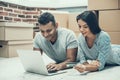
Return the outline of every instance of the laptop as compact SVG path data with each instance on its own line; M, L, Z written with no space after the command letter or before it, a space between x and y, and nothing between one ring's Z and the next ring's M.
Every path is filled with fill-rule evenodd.
M27 72L31 72L40 74L45 75L54 75L62 73L65 73L66 71L67 70L62 70L50 72L48 71L44 60L43 59L42 55L41 55L40 51L26 50L17 50L18 55L21 60L22 63L24 68Z

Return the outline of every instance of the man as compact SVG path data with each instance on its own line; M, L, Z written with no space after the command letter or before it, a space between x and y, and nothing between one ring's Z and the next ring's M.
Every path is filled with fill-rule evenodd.
M37 33L34 39L34 50L38 50L42 52L40 53L44 52L51 58L57 62L55 63L51 63L47 65L48 70L60 70L66 68L66 64L69 62L74 62L76 59L77 51L78 43L77 45L77 40L73 31L63 28L58 28L58 25L55 20L53 15L50 13L46 12L42 14L41 14L39 18L38 18L40 33Z

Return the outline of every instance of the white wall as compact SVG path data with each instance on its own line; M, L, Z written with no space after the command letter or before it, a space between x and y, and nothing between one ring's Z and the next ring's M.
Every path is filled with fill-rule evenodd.
M18 4L32 7L44 7L57 8L66 7L70 7L83 6L87 6L88 5L87 1L88 3L88 0L2 0L0 1L5 1L6 2Z

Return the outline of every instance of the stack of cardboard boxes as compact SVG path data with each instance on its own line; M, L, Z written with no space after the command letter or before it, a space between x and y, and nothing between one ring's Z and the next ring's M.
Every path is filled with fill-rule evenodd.
M78 37L79 33L80 33L78 25L76 20L76 16L81 13L69 13L69 17L68 26L69 29L73 30L77 37Z
M33 47L32 48L33 44L33 29L34 25L32 24L25 23L21 22L20 23L8 22L0 22L0 57L13 57L17 56L17 54L16 50L19 49L32 49Z
M109 33L109 34L111 38L111 42L114 44L120 44L120 0L98 0L100 1L96 0L88 0L88 10L96 10L98 13L99 24L102 29Z
M97 15L99 20L99 24L102 29L109 33L109 34L111 38L111 42L114 44L120 44L120 21L119 23L120 19L120 0L98 0L100 1L96 0L88 0L88 10L94 10L98 13ZM79 33L79 29L76 21L76 16L81 13L69 13L69 15L68 28L74 31L76 35L77 36L78 36L80 32Z
M16 51L18 49L32 49L33 47L33 29L34 25L32 24L27 23L23 22L0 22L0 57L12 57L17 56ZM120 0L101 0L97 1L93 0L88 0L88 10L94 10L98 13L97 15L99 20L99 24L101 28L109 33L111 38L111 42L115 44L120 44L120 11ZM73 30L75 32L76 36L78 36L80 32L76 21L76 16L81 13L71 13L64 11L58 11L46 10L42 10L41 13L44 12L50 12L54 15L57 22L58 22L59 26ZM37 29L39 29L38 27Z

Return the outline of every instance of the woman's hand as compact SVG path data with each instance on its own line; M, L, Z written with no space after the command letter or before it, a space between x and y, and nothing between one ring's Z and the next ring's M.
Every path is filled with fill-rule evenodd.
M86 71L86 66L82 64L77 64L74 68L80 72L82 73L82 72Z
M99 67L100 66L100 62L97 60L92 60L89 64Z
M84 64L77 64L74 68L80 72L89 71L97 71L100 65L100 62L97 60L90 60L88 63Z

